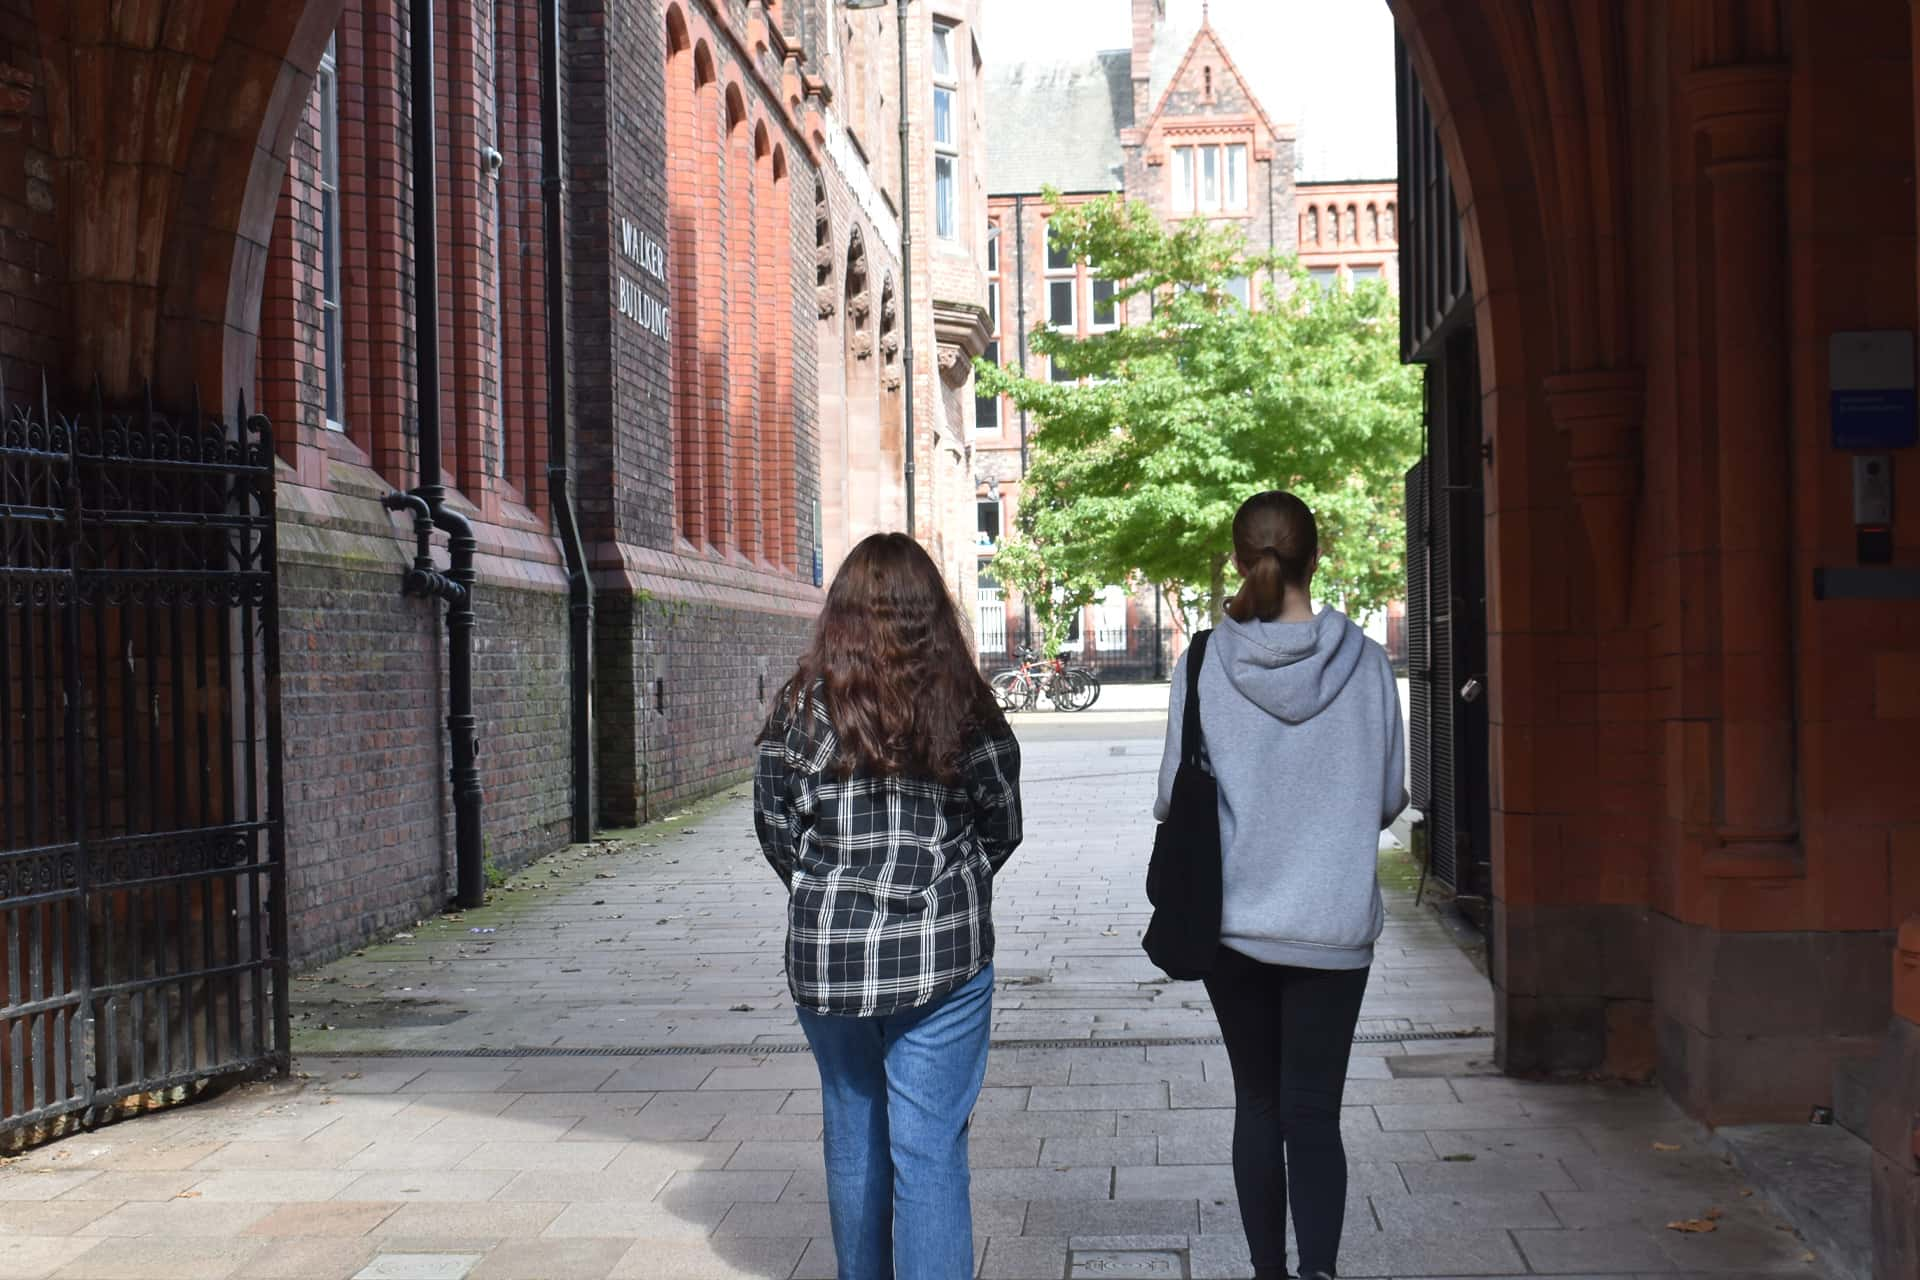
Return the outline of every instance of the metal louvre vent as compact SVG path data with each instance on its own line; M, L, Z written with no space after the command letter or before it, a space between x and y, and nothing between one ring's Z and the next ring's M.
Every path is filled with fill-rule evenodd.
M1407 472L1405 501L1407 574L1406 634L1409 680L1409 723L1407 727L1410 757L1409 789L1412 805L1424 815L1431 810L1431 787L1432 605L1429 587L1429 554L1428 464L1424 459Z
M1445 432L1453 424L1445 419L1428 460L1430 485L1428 586L1432 636L1429 719L1431 807L1427 809L1431 878L1455 891L1460 887L1457 851L1459 820L1455 774L1457 746L1454 692L1456 688L1454 614L1458 603L1453 579L1454 553L1453 487L1457 482Z

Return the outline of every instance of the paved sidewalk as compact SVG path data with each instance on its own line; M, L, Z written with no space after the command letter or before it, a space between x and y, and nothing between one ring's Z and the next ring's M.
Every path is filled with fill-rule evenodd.
M0 1279L469 1277L473 1280L824 1278L834 1276L820 1157L817 1079L784 995L778 944L783 896L754 847L738 793L689 816L534 867L485 910L433 921L298 983L300 1076L60 1142L0 1169ZM996 888L1000 946L994 1053L972 1140L980 1276L987 1278L1249 1276L1230 1172L1231 1084L1201 988L1163 982L1138 951L1150 795L1162 724L1143 706L1023 718L1030 838ZM1440 926L1396 890L1363 1014L1344 1116L1353 1171L1342 1275L1418 1278L1535 1274L1591 1277L1821 1275L1802 1244L1708 1151L1702 1134L1652 1091L1508 1081L1491 1072L1488 986Z

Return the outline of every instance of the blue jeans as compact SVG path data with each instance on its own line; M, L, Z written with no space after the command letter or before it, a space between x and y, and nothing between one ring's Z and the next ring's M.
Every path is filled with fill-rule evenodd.
M840 1280L967 1280L974 1272L967 1128L986 1073L994 970L990 963L975 977L932 1004L893 1015L864 1018L797 1012L821 1073L828 1198Z

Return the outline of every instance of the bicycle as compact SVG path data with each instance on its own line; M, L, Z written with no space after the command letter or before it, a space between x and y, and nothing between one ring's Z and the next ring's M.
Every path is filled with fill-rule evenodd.
M1098 694L1097 680L1088 680L1090 674L1069 669L1063 659L1057 657L1043 662L1030 647L1021 646L1017 653L1019 665L996 673L991 679L990 684L1002 708L1011 712L1037 709L1039 697L1044 695L1056 709L1063 711L1084 710Z

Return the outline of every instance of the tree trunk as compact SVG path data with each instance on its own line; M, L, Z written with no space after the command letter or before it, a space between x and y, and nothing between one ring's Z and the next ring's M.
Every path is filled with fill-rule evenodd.
M1224 613L1225 593L1225 570L1227 559L1226 554L1215 554L1211 561L1211 574L1209 590L1209 608L1210 618L1215 627L1219 624Z

